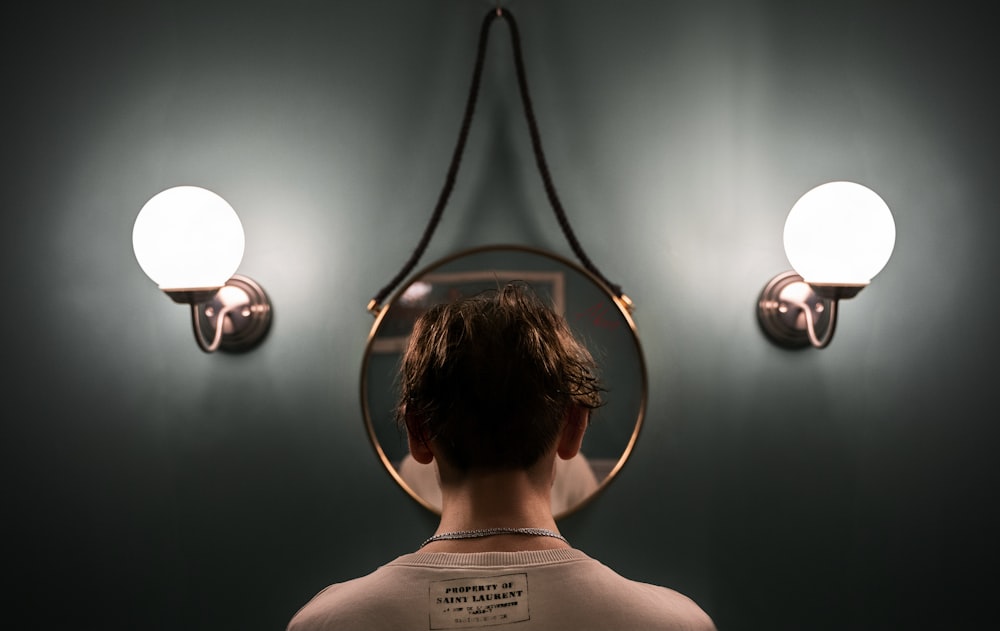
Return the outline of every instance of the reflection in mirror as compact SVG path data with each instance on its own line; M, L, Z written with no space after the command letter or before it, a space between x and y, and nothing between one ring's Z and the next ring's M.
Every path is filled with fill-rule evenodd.
M637 438L643 419L647 395L645 364L634 323L624 303L590 273L565 258L534 248L507 245L474 248L435 262L417 274L380 310L370 333L362 364L361 399L367 431L379 458L403 489L428 509L439 514L441 501L435 465L419 465L409 455L405 432L397 427L394 417L397 395L396 379L399 361L415 319L431 305L484 291L512 281L525 282L564 316L578 338L587 346L599 364L605 389L605 405L593 411L580 456L568 461L557 459L557 475L553 493L553 512L558 519L578 509L606 488L627 460Z

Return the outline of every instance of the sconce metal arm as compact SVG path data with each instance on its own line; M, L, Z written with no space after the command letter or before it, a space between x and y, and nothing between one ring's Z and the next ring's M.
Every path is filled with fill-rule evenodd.
M821 338L818 336L816 330L816 320L811 307L804 302L792 303L801 310L805 317L807 326L806 327L810 342L813 347L820 349L825 348L832 340L836 328L838 300L830 300L828 304L827 310L829 318L829 323Z
M197 304L191 304L192 323L197 344L201 350L207 353L215 352L219 348L222 338L224 326L227 314L235 308L232 306L223 307L218 313L215 321L215 330L213 336L213 340L209 343L206 339L201 324L201 318L200 309L204 306Z

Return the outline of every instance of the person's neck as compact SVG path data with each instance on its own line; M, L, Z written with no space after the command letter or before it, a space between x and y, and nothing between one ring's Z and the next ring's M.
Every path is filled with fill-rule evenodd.
M515 469L514 471L478 472L463 476L458 483L442 482L442 511L441 520L435 534L471 531L494 528L537 528L558 532L551 510L551 484L539 480L537 473ZM422 549L426 551L455 551L460 552L534 550L569 547L564 541L552 537L517 534L502 534L492 536L432 542Z

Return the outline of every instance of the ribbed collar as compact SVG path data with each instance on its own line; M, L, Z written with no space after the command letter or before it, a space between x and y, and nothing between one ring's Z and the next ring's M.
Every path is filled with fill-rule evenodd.
M540 565L590 559L585 553L576 549L559 548L555 549L503 552L452 553L448 552L418 552L402 555L387 565L394 565L468 568L472 567L483 568Z

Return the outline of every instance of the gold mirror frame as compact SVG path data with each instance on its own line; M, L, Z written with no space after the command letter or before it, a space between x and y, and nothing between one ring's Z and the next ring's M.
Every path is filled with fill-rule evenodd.
M422 310L435 302L434 292L472 290L478 285L485 289L498 283L516 280L526 282L550 300L597 359L607 389L605 406L594 411L583 447L584 454L599 456L593 460L593 467L602 473L594 490L581 500L556 511L555 518L560 519L580 509L605 490L627 461L638 438L644 419L648 395L647 372L642 350L628 304L611 291L598 277L566 258L537 248L514 245L494 245L468 249L436 261L414 274L377 314L366 344L361 369L360 390L361 402L367 433L380 461L391 476L408 495L433 513L440 514L440 508L416 491L402 476L396 463L408 453L405 435L395 424L391 414L395 404L395 375L401 350L413 321ZM386 438L399 442L387 451ZM380 421L373 420L373 410L378 407ZM376 407L371 398L383 396ZM376 363L380 372L373 378ZM424 294L415 301L414 294Z

